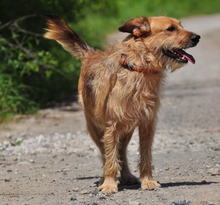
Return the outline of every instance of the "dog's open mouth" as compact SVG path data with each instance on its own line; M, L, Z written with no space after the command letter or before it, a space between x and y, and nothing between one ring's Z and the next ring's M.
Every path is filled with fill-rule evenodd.
M164 49L162 50L165 55L176 60L177 61L181 63L188 63L189 60L192 64L195 64L195 60L193 56L189 54L182 49L176 49L168 50L168 49L166 50Z

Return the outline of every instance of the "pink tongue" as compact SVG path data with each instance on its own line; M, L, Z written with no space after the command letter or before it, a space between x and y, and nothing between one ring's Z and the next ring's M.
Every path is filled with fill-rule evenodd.
M195 60L193 56L185 52L184 50L180 49L175 49L175 52L179 53L180 55L184 57L193 64L195 64Z

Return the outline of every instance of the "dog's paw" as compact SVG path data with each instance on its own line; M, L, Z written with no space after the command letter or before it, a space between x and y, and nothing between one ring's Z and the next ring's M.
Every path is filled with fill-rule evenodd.
M142 190L147 190L145 189L150 190L151 190L161 187L161 185L155 181L151 180L144 180L141 182L141 186Z
M130 173L126 175L122 175L120 180L120 184L123 185L131 185L140 184L140 183L139 179Z
M112 194L118 192L117 183L115 180L111 179L106 179L102 185L98 187L100 188L98 188L102 193L107 194Z

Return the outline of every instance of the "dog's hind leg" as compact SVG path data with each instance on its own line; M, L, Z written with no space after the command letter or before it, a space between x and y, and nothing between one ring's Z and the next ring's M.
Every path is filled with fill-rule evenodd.
M127 147L129 143L133 133L133 129L130 133L125 134L120 137L120 144L119 149L120 163L122 168L120 172L121 174L120 184L125 185L130 185L137 184L139 183L139 179L135 177L135 176L130 173L129 167L127 159Z
M95 143L99 149L102 156L103 164L105 163L104 154L104 144L102 140L102 139L104 135L104 131L93 123L93 121L85 114L87 125L87 130Z
M87 123L87 130L89 133L91 137L99 149L100 150L103 166L105 165L105 159L104 144L102 140L102 139L104 135L104 131L95 125L91 119L85 114L86 119ZM104 179L104 177L102 177L99 182L99 186L100 185L103 183Z

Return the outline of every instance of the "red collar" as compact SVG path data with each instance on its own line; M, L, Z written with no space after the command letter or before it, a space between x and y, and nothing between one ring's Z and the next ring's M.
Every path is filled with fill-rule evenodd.
M139 68L134 64L132 64L128 63L127 58L128 57L124 54L122 54L121 57L121 63L123 67L129 70L134 71L146 73L150 73L155 74L159 72L152 69L144 68Z

